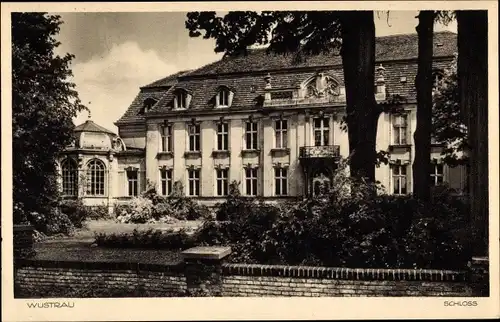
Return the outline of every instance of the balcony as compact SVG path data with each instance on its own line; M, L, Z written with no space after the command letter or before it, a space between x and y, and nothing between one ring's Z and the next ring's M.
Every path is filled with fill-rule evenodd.
M270 100L265 100L262 107L268 108L272 107L289 106L297 106L319 104L330 104L345 103L345 95L340 95L338 96L312 97L308 98L290 98Z
M340 158L340 145L329 145L327 146L308 146L300 147L300 153L299 155L301 159L305 159L326 158Z

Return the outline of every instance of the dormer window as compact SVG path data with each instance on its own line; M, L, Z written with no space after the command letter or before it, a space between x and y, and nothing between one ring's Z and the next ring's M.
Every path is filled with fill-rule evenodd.
M216 96L216 100L215 107L218 108L230 107L232 103L233 96L233 92L228 89L229 88L223 87L219 90L219 91Z
M180 89L175 92L174 99L174 109L185 109L189 108L189 104L191 99L191 95L187 92L184 90Z
M143 108L141 109L140 114L146 113L147 112L156 104L158 100L154 98L148 98L144 100L143 104Z

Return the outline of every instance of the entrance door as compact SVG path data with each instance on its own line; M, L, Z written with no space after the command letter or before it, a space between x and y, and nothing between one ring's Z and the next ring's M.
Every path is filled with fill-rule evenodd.
M330 178L323 173L318 173L320 174L315 175L312 180L313 192L313 196L317 196L322 195L328 192L330 188L331 184L331 182Z

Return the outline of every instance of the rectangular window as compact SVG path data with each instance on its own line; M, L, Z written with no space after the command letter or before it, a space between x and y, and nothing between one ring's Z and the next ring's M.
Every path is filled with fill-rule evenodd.
M287 194L287 169L285 168L275 168L275 195L278 196L286 196Z
M170 125L166 125L162 127L161 132L161 142L162 152L172 152L172 128Z
M128 195L131 196L137 196L138 194L138 171L136 170L127 170L128 191Z
M188 129L189 135L189 151L200 151L200 127L199 123L194 125L189 125Z
M275 147L278 148L287 148L287 133L288 127L287 120L277 120L275 123Z
M227 151L228 149L228 124L226 123L219 123L221 124L217 124L217 150L220 151Z
M431 184L435 186L438 186L443 184L444 182L444 165L442 164L432 164L431 167L431 171L430 175L431 179Z
M253 150L257 149L258 145L257 144L257 123L255 122L246 122L246 149L249 150Z
M188 170L188 178L189 182L188 193L189 196L199 196L200 194L200 170L195 169L197 170Z
M257 169L255 168L249 168L245 169L245 194L248 196L256 196L257 194Z
M186 103L187 94L185 92L179 91L176 94L176 98L177 106L175 106L179 109L185 109L187 104Z
M229 106L229 91L227 90L222 90L219 92L218 99L219 99L218 104L220 106Z
M393 126L394 132L394 144L397 145L403 145L407 144L407 116L405 115L398 115L394 116Z
M228 194L228 170L226 169L218 169L216 170L217 190L217 196L227 196Z
M315 118L313 122L314 122L314 145L317 146L328 146L329 144L329 136L330 132L329 127L329 119L327 118Z
M393 166L393 190L394 194L398 195L402 195L407 194L407 166L405 165L395 165L397 166Z
M161 169L160 171L161 191L161 195L166 196L168 196L172 194L172 170L170 169Z

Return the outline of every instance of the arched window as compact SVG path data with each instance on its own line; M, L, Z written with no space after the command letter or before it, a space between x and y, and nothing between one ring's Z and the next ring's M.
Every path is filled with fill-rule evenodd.
M95 159L88 162L87 173L87 185L86 194L96 196L105 196L105 178L106 178L105 174L106 172L104 163L99 160Z
M61 164L62 174L62 191L63 195L68 196L76 196L78 191L77 187L78 183L77 172L77 166L74 160L68 158L64 160Z

